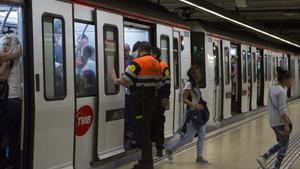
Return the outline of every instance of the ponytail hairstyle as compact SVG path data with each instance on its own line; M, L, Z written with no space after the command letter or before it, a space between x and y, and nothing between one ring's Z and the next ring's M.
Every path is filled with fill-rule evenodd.
M189 78L188 80L192 85L192 89L195 94L194 87L196 87L198 82L196 82L193 78L193 74L195 74L196 70L200 70L201 72L201 67L197 65L194 65L188 70L187 74Z
M292 76L291 72L290 72L286 70L281 67L277 67L276 69L278 77L277 78L279 83L282 83L286 80L290 79Z

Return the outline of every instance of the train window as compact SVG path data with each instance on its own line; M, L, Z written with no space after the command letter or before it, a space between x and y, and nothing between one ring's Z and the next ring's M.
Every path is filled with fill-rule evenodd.
M290 68L292 75L293 79L295 79L295 61L292 57L292 59L290 59L290 64L291 68L290 66L291 70Z
M230 55L229 49L228 47L225 47L224 52L225 69L225 83L228 84L230 83L230 65L229 58L230 60L229 53Z
M274 56L273 58L273 77L275 80L276 76L276 60Z
M192 32L191 40L192 44L192 49L191 47L192 53L191 59L192 65L198 65L200 66L203 77L199 84L201 88L205 88L206 86L206 76L205 51L205 34L202 32Z
M43 51L44 73L44 82L45 98L48 100L57 100L62 99L66 97L66 82L65 59L65 45L64 22L63 18L51 16L53 15L43 15L42 19L43 23Z
M252 62L251 53L249 52L247 53L248 65L248 82L251 83L252 83Z
M268 70L267 68L268 72L268 81L271 81L272 72L271 69L272 69L271 65L272 59L271 61L271 57L272 56L268 55L268 68L267 66Z
M298 75L300 79L300 58L298 61Z
M247 64L246 66L247 62L247 59L246 52L244 49L242 52L242 62L243 70L242 75L243 79L243 83L246 83L247 81Z
M75 22L74 25L74 35L76 42L75 41L76 48L75 46L76 74L75 78L76 84L75 82L76 88L76 96L78 97L82 97L95 96L97 91L96 82L96 77L97 75L96 70L96 66L95 37L95 26L90 24Z
M118 48L119 50L118 41L119 36L118 33L118 29L116 26L112 25L105 24L103 29L104 31L104 43L103 41L104 47L104 55L105 83L105 93L108 95L114 95L118 94L120 89L118 85L115 85L113 81L110 77L110 76L113 71L115 72L118 77L119 73L119 53Z
M213 54L215 58L215 81L216 85L219 85L219 77L220 79L219 72L219 47L213 43Z
M175 76L174 74L175 89L179 89L180 80L179 77L180 71L179 73L179 68L180 64L179 66L180 61L179 58L179 42L178 38L173 38L173 57L174 67L175 71L174 72Z
M170 64L170 44L169 46L170 41L169 36L165 35L161 35L160 40L161 57L161 59L167 63L169 66Z
M147 27L143 28L145 27L139 28L140 27L128 26L131 24L127 23L128 25L124 26L124 39L125 45L128 45L131 50L132 50L133 47L135 43L139 41L143 41L150 42L150 26L149 28ZM128 63L126 63L125 66L125 68L127 64L128 66ZM128 51L130 52L128 53L132 52L133 51ZM124 59L127 60L129 59Z
M257 76L256 73L257 69L256 54L257 53L253 52L252 55L253 70L253 76L254 74L253 79L254 84L257 80Z
M264 76L265 74L264 78L266 82L268 79L268 72L267 74L268 70L267 67L268 69L267 56L265 53L264 58Z

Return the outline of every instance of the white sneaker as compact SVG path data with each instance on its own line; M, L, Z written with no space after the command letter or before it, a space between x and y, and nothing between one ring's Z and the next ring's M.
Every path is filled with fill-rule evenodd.
M171 150L167 149L166 148L165 152L168 158L168 161L171 162L173 161L173 152Z
M260 156L256 159L259 164L263 169L267 169L267 164L266 166L267 161L264 157Z

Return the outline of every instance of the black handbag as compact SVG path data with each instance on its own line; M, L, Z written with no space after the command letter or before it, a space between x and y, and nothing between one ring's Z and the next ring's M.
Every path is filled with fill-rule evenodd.
M207 107L207 102L200 97L199 101L198 103L204 106L204 109L200 111L198 110L188 110L187 115L187 119L188 121L192 121L195 126L200 127L204 125L208 122L210 115L210 113ZM201 92L200 93L201 95Z

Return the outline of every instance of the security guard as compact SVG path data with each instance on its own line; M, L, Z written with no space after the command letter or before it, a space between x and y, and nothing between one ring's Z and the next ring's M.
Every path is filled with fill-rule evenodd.
M159 88L158 96L156 100L156 104L154 114L153 112L152 127L152 140L155 142L157 151L157 155L158 157L162 157L163 156L164 142L164 129L165 117L164 113L166 109L169 109L169 97L171 92L170 89L171 85L171 81L169 67L165 62L160 59L161 55L161 52L159 48L155 47L153 47L152 52L160 64L162 71L162 85L160 89Z
M161 78L162 73L161 68L159 63L151 54L152 50L151 45L147 42L138 42L133 48L138 57L129 65L124 73L121 78L117 79L115 75L112 76L115 84L119 85L130 86L131 95L133 106L133 112L135 113L136 127L137 146L142 149L142 157L140 161L134 167L134 169L153 169L152 143L151 140L151 131L152 115L154 110L157 91L161 85Z

